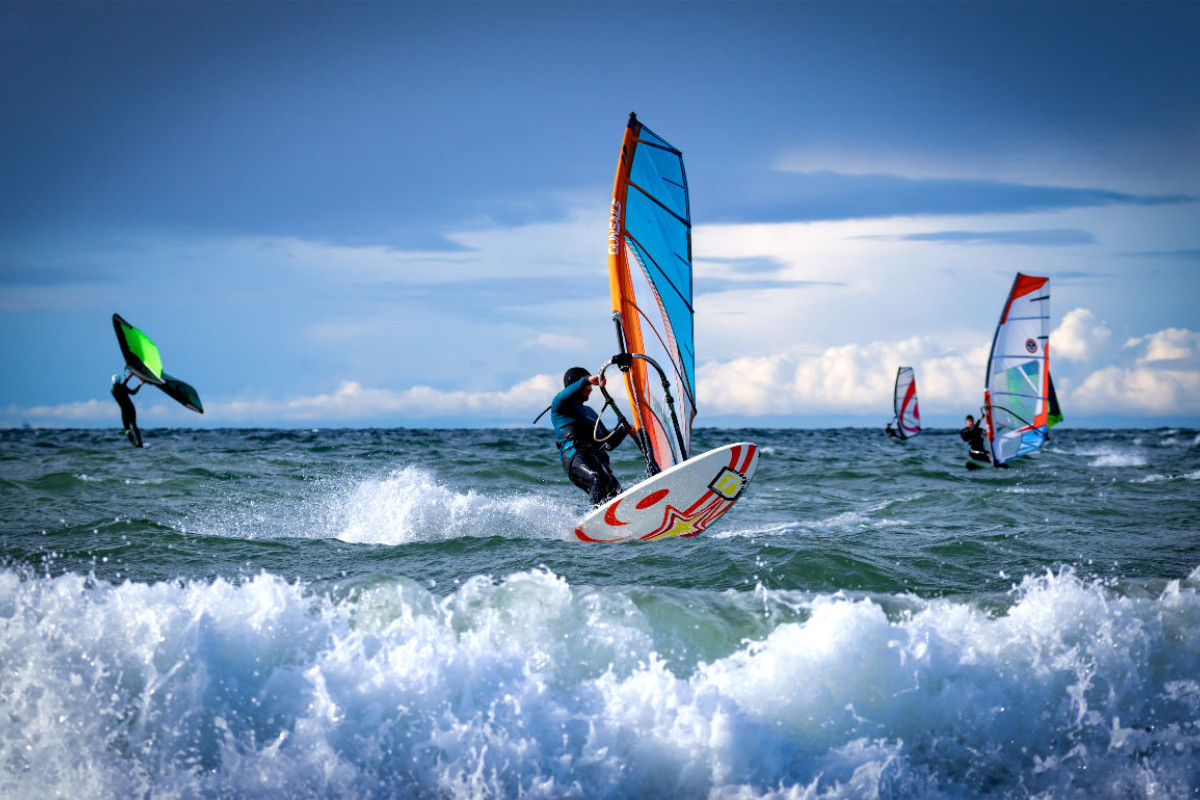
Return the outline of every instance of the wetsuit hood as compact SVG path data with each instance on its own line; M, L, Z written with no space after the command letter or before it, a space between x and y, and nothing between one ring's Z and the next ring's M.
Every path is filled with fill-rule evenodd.
M563 384L564 388L581 379L590 377L591 373L586 369L582 367L572 367L565 372L563 378Z

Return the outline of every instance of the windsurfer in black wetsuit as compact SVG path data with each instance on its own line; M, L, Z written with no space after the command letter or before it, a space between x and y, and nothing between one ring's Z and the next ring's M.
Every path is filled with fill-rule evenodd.
M979 421L975 420L973 416L968 414L965 418L966 426L960 430L960 436L969 446L969 457L975 460L984 462L991 463L991 458L984 440L984 432Z
M600 505L620 493L620 484L610 469L608 453L619 445L630 431L623 423L611 434L599 420L597 412L586 404L594 385L600 385L601 378L582 367L575 367L566 371L563 378L564 388L553 400L550 407L561 462L572 483L588 493L592 506Z
M132 377L132 373L127 373L123 380L120 375L113 375L111 393L120 407L122 419L122 424L131 444L136 447L143 447L142 438L136 422L136 410L130 397L139 391L144 381L139 381L138 386L131 390L128 387L128 382Z
M892 422L888 422L885 429L885 432L890 439L895 440L901 438L898 432L892 427Z

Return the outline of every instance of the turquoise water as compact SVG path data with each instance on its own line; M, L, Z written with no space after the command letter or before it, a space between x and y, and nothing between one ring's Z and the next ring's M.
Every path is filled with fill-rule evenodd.
M1200 433L1195 430L1068 430L1009 470L968 472L956 432L931 432L901 444L868 430L698 430L697 451L744 439L763 447L758 475L734 510L701 538L646 543L582 544L571 534L586 500L561 474L548 430L149 430L145 450L129 448L115 431L0 431L0 788L2 797L662 797L747 798L974 797L1196 798L1200 782ZM616 469L627 483L640 472L630 447Z

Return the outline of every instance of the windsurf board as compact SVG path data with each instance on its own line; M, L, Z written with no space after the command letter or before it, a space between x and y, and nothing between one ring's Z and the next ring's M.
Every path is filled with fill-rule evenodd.
M673 537L692 537L702 532L734 504L753 478L759 458L758 447L748 441L724 446L681 462L640 483L592 511L576 528L576 536L584 542L614 542L634 539L649 540Z

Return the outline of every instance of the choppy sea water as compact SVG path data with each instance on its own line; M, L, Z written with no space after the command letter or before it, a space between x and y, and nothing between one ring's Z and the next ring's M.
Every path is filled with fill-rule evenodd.
M147 430L147 449L130 449L118 431L0 431L0 797L754 798L1200 798L1200 431L1067 429L1008 471L966 471L962 443L948 430L893 444L877 430L698 430L698 450L745 439L763 447L758 475L732 512L701 538L646 543L582 544L573 538L586 498L561 475L548 430ZM616 467L627 480L640 472L630 447Z

